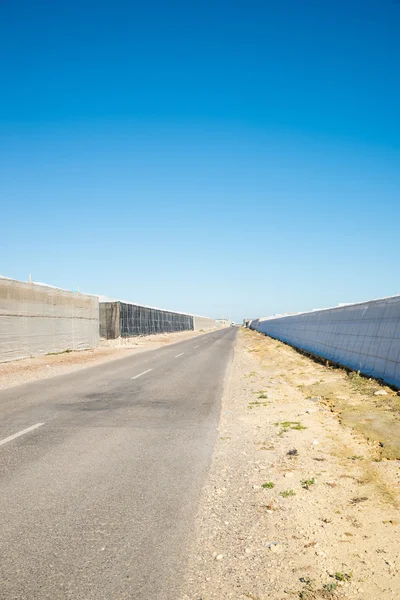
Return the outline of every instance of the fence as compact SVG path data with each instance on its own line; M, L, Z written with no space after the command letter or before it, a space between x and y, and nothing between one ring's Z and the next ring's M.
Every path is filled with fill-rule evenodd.
M316 355L376 378L381 379L400 388L400 295L377 300L288 316L252 320L249 326L265 334Z
M0 362L40 355L52 352L61 352L69 349L76 350L95 347L99 342L99 318L98 297L71 292L39 284L27 283L0 277Z
M194 330L194 320L193 316L182 313L178 313L155 308L148 307L117 301L112 302L100 302L100 336L109 339L115 339L119 337L128 337L142 335L190 330Z
M28 283L0 277L0 362L69 350L79 350L99 346L100 337L108 339L191 330L210 330L218 325L214 319L118 301L99 301L99 297L67 291L42 284Z

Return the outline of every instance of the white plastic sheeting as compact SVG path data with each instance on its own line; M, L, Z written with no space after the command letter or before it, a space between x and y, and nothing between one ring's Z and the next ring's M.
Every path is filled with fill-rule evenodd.
M97 297L68 291L43 285L22 282L0 277L0 362L46 354L50 352L61 352L67 350L78 350L95 347L99 344L99 310Z
M194 316L194 330L207 330L212 329L218 326L220 326L219 325L215 319L207 318L209 317Z
M270 336L283 341L291 345L376 378L381 379L400 388L400 295L382 299L282 317L252 320L250 327Z

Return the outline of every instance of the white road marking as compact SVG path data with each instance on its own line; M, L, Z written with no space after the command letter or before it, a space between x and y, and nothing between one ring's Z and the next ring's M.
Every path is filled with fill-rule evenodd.
M31 431L36 429L41 426L45 424L43 423L38 423L25 429L2 440L0 442L0 446L21 436Z
M146 370L143 372L131 378L132 380L136 379L149 372L153 370L151 368L147 370Z
M177 358L183 355L184 353L185 352L181 353L175 356L175 358Z

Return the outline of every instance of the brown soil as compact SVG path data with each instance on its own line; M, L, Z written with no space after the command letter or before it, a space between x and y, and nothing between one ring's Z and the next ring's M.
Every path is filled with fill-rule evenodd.
M182 600L239 600L323 599L394 600L400 598L399 555L400 515L399 461L384 459L397 453L397 439L388 423L397 422L397 396L387 387L388 396L373 396L374 391L382 389L379 384L317 363L283 344L254 332L241 330L223 400L218 440L214 452L213 461L199 509L197 531L189 561L188 577ZM370 409L375 416L367 426L364 416Z

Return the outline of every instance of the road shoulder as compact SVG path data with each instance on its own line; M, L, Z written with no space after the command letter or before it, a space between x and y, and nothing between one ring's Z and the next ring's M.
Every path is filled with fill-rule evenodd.
M398 461L384 460L376 441L369 441L357 430L341 425L339 414L320 397L310 397L304 379L309 384L320 383L326 375L340 392L346 375L317 364L288 347L254 332L242 330L239 335L222 404L220 425L211 467L201 500L197 518L197 528L189 558L188 574L181 598L185 600L256 600L294 598L314 600L318 598L372 600L396 600L400 595L398 534L400 529ZM349 399L359 400L358 391L351 394L345 387Z

